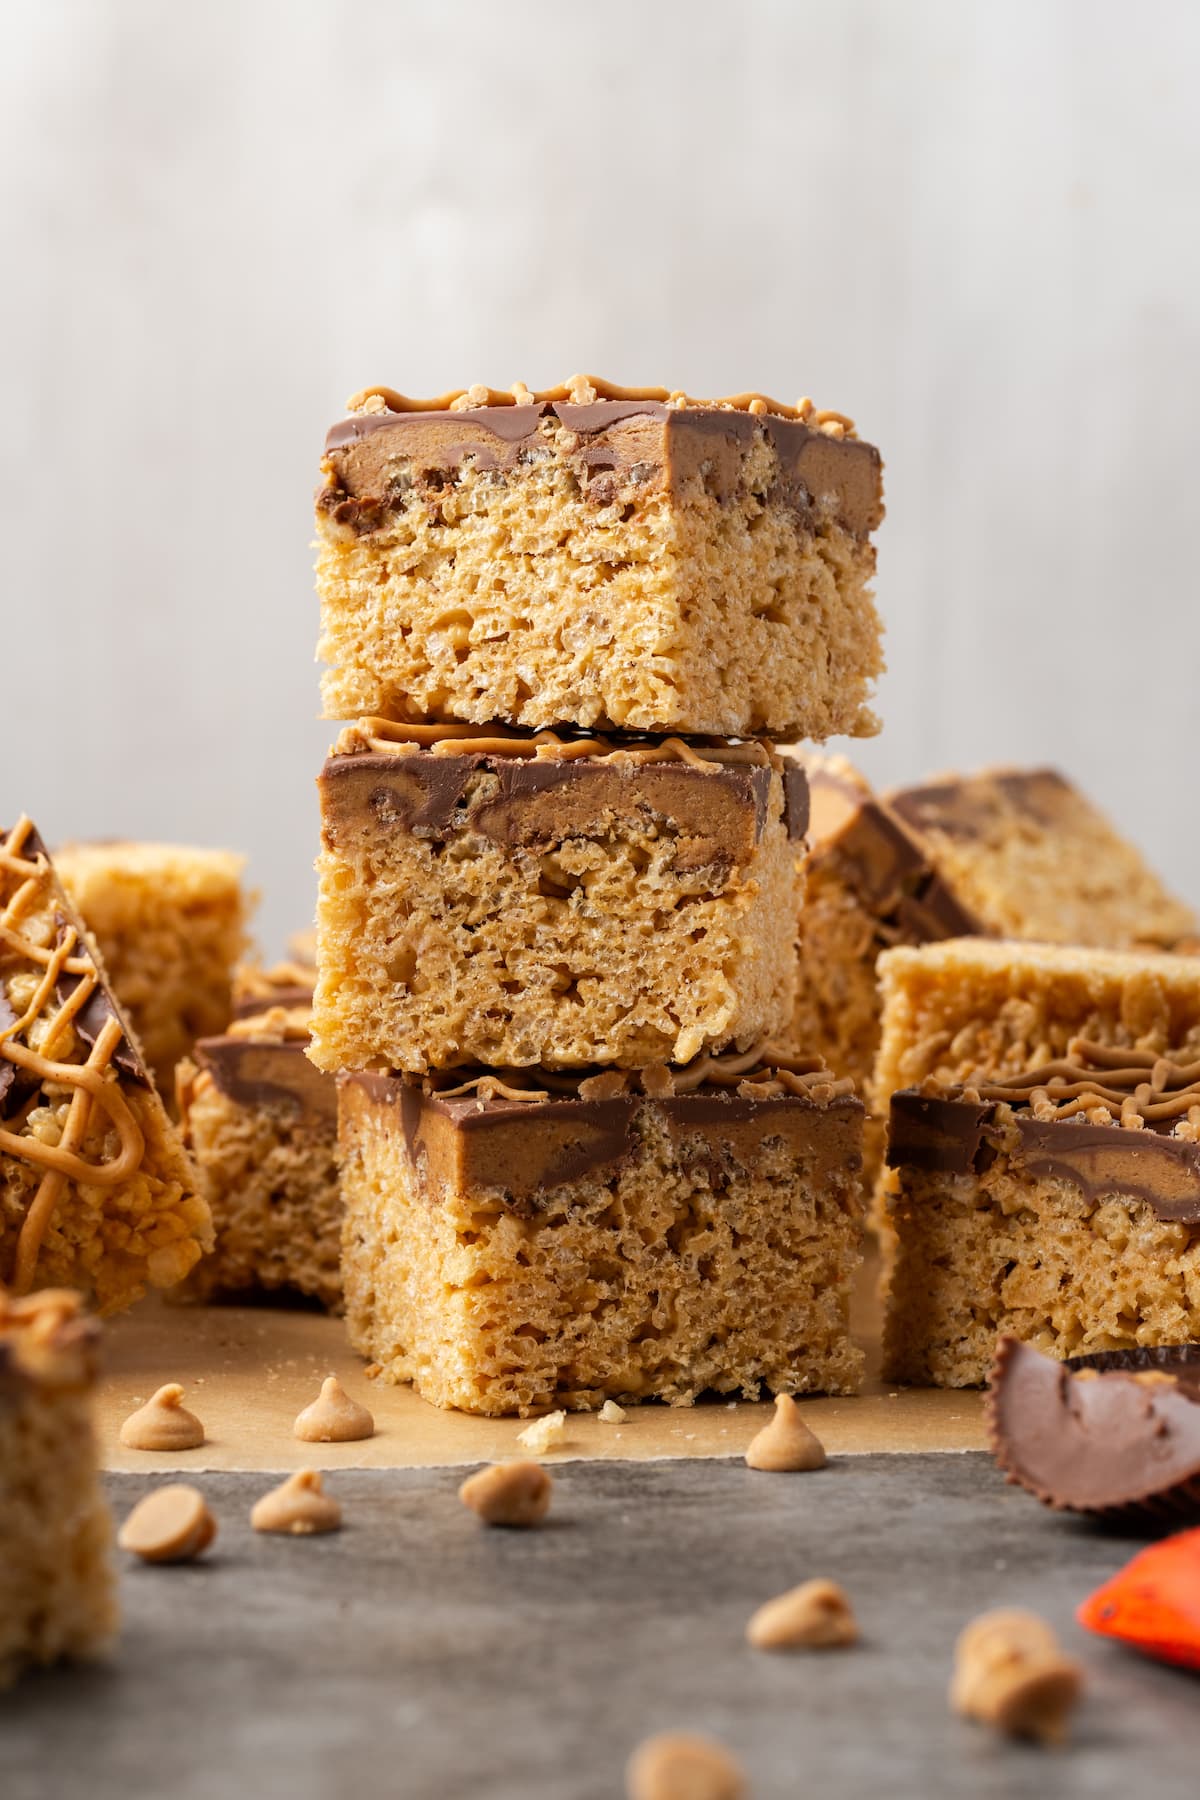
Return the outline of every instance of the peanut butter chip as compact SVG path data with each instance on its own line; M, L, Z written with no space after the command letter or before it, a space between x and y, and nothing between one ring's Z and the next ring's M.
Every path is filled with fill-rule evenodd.
M839 1585L826 1578L808 1581L768 1602L756 1611L747 1625L746 1638L752 1646L765 1650L842 1647L857 1642L858 1630L848 1597Z
M182 1484L171 1484L152 1491L136 1504L122 1525L118 1534L118 1545L147 1562L160 1563L189 1561L200 1555L216 1537L217 1527L202 1494L193 1487Z
M294 1422L293 1433L298 1440L313 1443L346 1442L370 1438L374 1433L374 1419L370 1411L347 1395L337 1377L332 1374L323 1382L318 1399L301 1411Z
M741 1768L721 1745L703 1736L667 1732L646 1741L635 1750L626 1768L627 1800L744 1800L750 1790Z
M512 1527L530 1527L540 1523L549 1509L553 1486L552 1478L538 1462L523 1461L493 1465L483 1468L467 1479L459 1488L459 1499L488 1525Z
M1030 1738L1048 1746L1065 1740L1068 1719L1082 1692L1082 1670L1064 1655L1051 1628L1035 1614L1017 1610L1000 1610L981 1615L963 1630L956 1645L954 1673L950 1689L950 1703L955 1710L1009 1735Z
M338 1530L342 1522L342 1508L336 1500L324 1492L321 1474L314 1470L301 1470L261 1497L251 1510L250 1521L255 1531L291 1535L313 1535Z
M172 1383L160 1387L148 1402L125 1420L120 1429L120 1441L126 1448L154 1452L178 1451L200 1447L206 1440L204 1427L198 1418L181 1405L184 1389L178 1384Z
M801 1418L800 1408L790 1395L776 1395L774 1418L753 1437L745 1455L745 1461L750 1468L773 1472L795 1472L815 1470L825 1466L827 1459L823 1445Z

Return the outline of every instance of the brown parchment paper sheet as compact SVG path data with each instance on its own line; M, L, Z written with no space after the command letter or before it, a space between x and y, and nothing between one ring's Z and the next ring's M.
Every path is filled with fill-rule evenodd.
M390 1468L469 1464L525 1453L516 1436L529 1421L487 1419L440 1411L417 1398L410 1389L368 1381L339 1321L311 1312L249 1307L187 1307L151 1299L108 1327L97 1415L102 1462L112 1470L291 1470L297 1468ZM985 1447L980 1396L973 1392L898 1390L877 1379L879 1322L873 1268L865 1270L856 1308L856 1334L868 1347L869 1381L860 1397L805 1399L805 1416L831 1453L970 1451ZM718 1400L689 1408L629 1407L623 1424L602 1423L595 1415L568 1414L565 1441L551 1455L559 1459L643 1460L739 1456L770 1413L770 1404L726 1403ZM121 1421L167 1380L184 1384L186 1405L202 1419L210 1440L198 1450L169 1454L128 1451L118 1442ZM305 1445L291 1435L294 1418L317 1394L321 1380L331 1372L374 1413L376 1436L348 1445Z

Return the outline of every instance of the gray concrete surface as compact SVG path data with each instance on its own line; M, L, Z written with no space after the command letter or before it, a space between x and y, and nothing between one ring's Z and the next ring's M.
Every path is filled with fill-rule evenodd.
M57 1671L27 1680L0 1701L0 1791L6 1800L241 1800L403 1797L407 1800L620 1800L625 1754L645 1734L668 1727L704 1728L733 1746L751 1773L755 1800L787 1796L1002 1800L1195 1796L1200 1778L1200 1682L1088 1637L1073 1625L1074 1604L1132 1553L1138 1542L1055 1517L1001 1483L984 1456L848 1458L813 1476L772 1478L733 1463L563 1466L551 1522L537 1534L486 1532L456 1503L454 1472L358 1472L330 1478L347 1514L342 1534L308 1542L254 1536L246 1517L266 1478L216 1474L201 1481L221 1524L215 1552L198 1567L123 1569L124 1637L107 1669ZM1002 1742L947 1713L944 1696L953 1636L967 1617L992 1603L1035 1605L1086 1663L1090 1686L1073 1747L1057 1756ZM852 1652L768 1657L743 1645L743 1623L757 1602L816 1572L843 1580L858 1608L865 1641ZM151 1482L111 1477L113 1505L122 1513Z

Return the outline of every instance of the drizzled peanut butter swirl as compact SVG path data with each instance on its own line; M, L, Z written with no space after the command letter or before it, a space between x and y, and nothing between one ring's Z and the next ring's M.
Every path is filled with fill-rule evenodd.
M1183 1052L1158 1052L1109 1046L1080 1036L1069 1041L1066 1056L1000 1082L969 1084L959 1090L963 1096L1029 1110L1038 1120L1055 1121L1083 1115L1092 1123L1116 1123L1127 1128L1168 1130L1184 1124L1200 1128L1200 1059L1185 1060Z
M92 1187L113 1187L129 1179L141 1165L145 1147L143 1135L119 1088L115 1061L129 1050L121 1021L108 1009L83 1060L66 1060L76 1045L84 1009L98 990L104 999L100 974L76 926L60 916L54 945L44 941L46 916L58 913L60 899L49 860L39 846L30 820L23 815L0 844L0 975L18 973L33 971L33 986L20 1012L5 998L0 1023L0 1150L44 1171L19 1232L11 1284L18 1295L31 1289L38 1256L64 1186L69 1180ZM37 1134L29 1124L39 1090L71 1094L65 1125L55 1143ZM97 1108L107 1118L116 1138L95 1161L81 1151ZM19 1072L32 1079L33 1093L22 1100L10 1118L2 1110ZM29 1041L36 1027L37 1050Z
M819 1059L790 1057L763 1039L746 1051L713 1055L706 1053L683 1067L657 1063L639 1071L622 1070L570 1073L534 1068L483 1071L453 1085L441 1085L457 1072L425 1077L424 1089L444 1100L474 1094L481 1106L496 1098L534 1105L558 1095L598 1102L640 1093L652 1099L669 1099L708 1087L733 1089L742 1099L766 1099L792 1095L820 1105L855 1093L853 1080L836 1077Z
M366 752L386 754L409 747L439 756L485 755L561 762L585 759L606 762L621 759L646 763L678 761L700 770L741 765L767 767L778 761L763 742L705 737L687 740L681 737L654 738L648 735L572 733L567 728L524 731L498 724L486 726L442 723L402 724L368 716L343 729L332 754L345 755Z
M364 388L351 396L346 405L349 413L393 412L398 413L460 411L480 408L565 403L585 406L600 401L651 402L678 409L713 408L759 415L768 414L801 422L832 437L854 438L854 421L832 409L817 409L806 395L791 406L753 390L717 399L696 399L681 391L655 387L625 387L582 373L557 386L542 390L531 390L519 381L506 390L479 384L452 390L436 398L416 399L383 385Z

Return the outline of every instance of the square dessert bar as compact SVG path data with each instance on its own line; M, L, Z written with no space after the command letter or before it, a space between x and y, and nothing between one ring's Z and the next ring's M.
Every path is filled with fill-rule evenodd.
M998 768L965 775L953 775L889 792L885 797L891 811L922 845L926 857L964 908L997 936L1115 949L1140 947L1174 949L1200 930L1195 912L1170 893L1136 848L1119 835L1101 811L1062 774L1050 768Z
M416 1072L460 1065L582 1067L689 1061L706 1049L744 1048L785 1027L791 1015L806 808L804 773L760 744L606 739L453 727L406 727L367 721L343 734L320 779L323 839L318 908L319 972L314 1001L312 1057L321 1068Z
M131 1304L148 1284L169 1287L184 1277L211 1242L211 1222L177 1132L170 1123L131 1030L123 1018L85 929L29 820L0 836L0 1282L23 1294L37 1283L83 1289L106 1313Z
M245 951L248 904L241 885L246 859L231 852L166 844L113 841L63 845L54 855L59 876L100 947L112 985L138 1037L145 1058L163 1094L171 1095L175 1066L197 1037L221 1031L230 1016L233 967Z
M351 1074L339 1079L340 1139L346 1218L342 1260L347 1318L351 1339L389 1381L412 1380L421 1396L439 1405L493 1415L655 1398L686 1405L706 1390L754 1397L760 1392L854 1392L863 1362L848 1333L849 1290L860 1259L861 1103L826 1072L805 1075L756 1067L754 1054L636 1078L613 1071L576 1082L535 1072L525 1088L483 1073L454 1088L385 1075Z
M77 1294L48 1290L17 1300L0 1289L0 1689L27 1668L100 1653L115 1633L117 1624L115 1584L110 1558L111 1522L100 1489L90 1410L95 1377L97 1327L82 1315Z
M877 727L867 703L882 664L879 623L869 591L876 558L870 535L883 518L880 456L841 415L749 396L701 403L657 389L624 390L583 377L544 393L475 389L419 403L382 388L366 390L328 437L317 510L325 716L464 721L822 740L830 734L870 735Z
M906 1090L892 1095L889 1134L891 1248L884 1341L885 1373L889 1379L955 1387L980 1384L988 1377L998 1334L1007 1333L1057 1358L1200 1341L1200 1013L1182 1045L1164 1052L1072 1040L1067 1053L996 1083Z
M182 1128L213 1216L217 1244L188 1279L188 1294L201 1298L259 1290L284 1290L312 1297L331 1309L340 1302L341 1205L336 1162L337 1100L335 1077L317 1069L307 1056L310 989L294 985L299 968L290 965L259 973L255 986L273 990L275 1005L245 992L239 1006L247 1009L222 1036L200 1040L180 1069L179 1093Z

